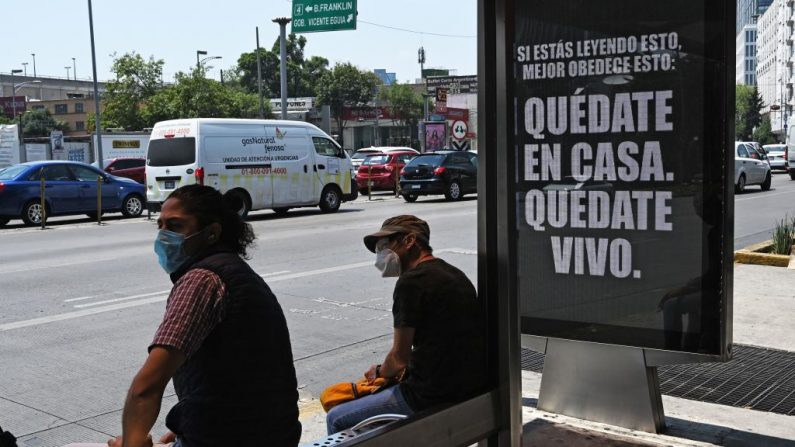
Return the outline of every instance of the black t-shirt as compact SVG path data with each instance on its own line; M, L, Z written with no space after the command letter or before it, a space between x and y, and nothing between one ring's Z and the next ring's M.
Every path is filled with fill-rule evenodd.
M440 403L451 403L464 400L483 390L486 381L484 316L477 298L475 287L463 272L438 258L420 264L400 277L394 291L393 314L395 328L410 327L415 329L412 351L408 367L408 378L400 385L412 410L418 411Z

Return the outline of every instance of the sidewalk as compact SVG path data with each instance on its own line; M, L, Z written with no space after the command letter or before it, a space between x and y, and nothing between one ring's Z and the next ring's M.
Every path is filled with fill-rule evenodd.
M795 446L795 416L791 416L702 402L667 396L663 396L667 428L664 434L650 434L544 412L536 409L541 379L541 374L522 371L523 416L524 426L523 446L636 446L762 446L766 447ZM734 343L791 351L795 350L795 271L782 268L735 264L734 289ZM302 444L325 438L325 414L312 396L303 396L301 407L303 429Z

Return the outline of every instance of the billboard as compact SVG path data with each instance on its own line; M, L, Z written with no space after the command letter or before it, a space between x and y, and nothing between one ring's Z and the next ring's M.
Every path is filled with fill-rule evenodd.
M0 169L19 163L19 158L20 152L19 148L18 125L4 125L0 124Z
M656 1L644 0L535 0L515 3L514 43L510 63L513 93L515 177L516 273L522 333L533 335L702 354L725 357L731 338L730 324L732 280L731 266L733 197L729 172L733 167L731 117L734 101L729 85L734 56L726 35L724 3L706 4L689 0Z
M123 134L109 133L102 135L103 158L106 160L116 158L146 158L146 152L151 134L133 133ZM96 134L93 135L93 143L96 148Z
M27 104L25 96L17 96L13 97L9 96L0 97L0 108L5 116L9 118L14 118L14 110L18 116L19 115L25 112Z
M448 76L430 77L426 79L426 87L428 94L435 95L437 87L447 88L450 94L469 93L476 94L478 91L478 83L477 76L472 75L470 76Z
M446 122L425 122L425 152L433 152L438 150L442 150L445 148L446 138Z

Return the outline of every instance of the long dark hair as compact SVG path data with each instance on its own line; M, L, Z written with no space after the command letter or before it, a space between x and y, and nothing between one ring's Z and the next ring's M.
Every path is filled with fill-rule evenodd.
M225 196L212 187L195 184L181 187L172 192L169 198L178 200L186 212L196 217L200 227L205 228L214 223L219 223L222 228L219 243L230 248L244 258L248 259L247 249L253 245L256 237L250 224L244 222L235 210L240 208L233 201L231 197Z

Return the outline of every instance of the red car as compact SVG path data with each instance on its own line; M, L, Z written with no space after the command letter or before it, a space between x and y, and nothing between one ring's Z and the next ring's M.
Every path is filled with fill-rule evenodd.
M418 155L415 152L396 152L385 154L375 154L367 156L358 170L356 177L357 184L360 191L366 194L368 190L390 190L394 191L399 180L399 174L401 169L413 158Z
M143 158L114 158L114 159L105 159L105 171L115 176L130 178L141 184L145 184L145 168L146 160Z

